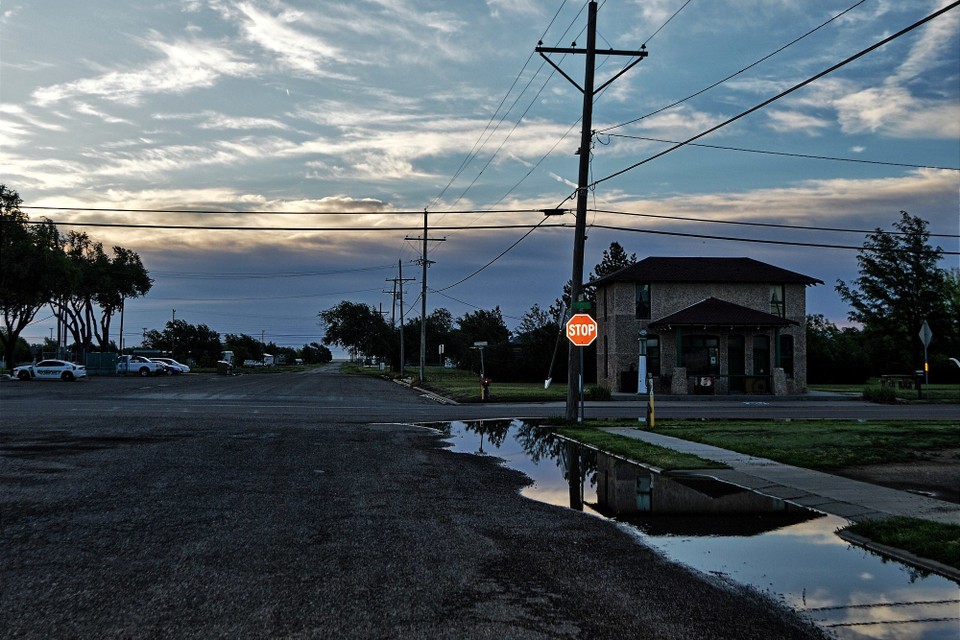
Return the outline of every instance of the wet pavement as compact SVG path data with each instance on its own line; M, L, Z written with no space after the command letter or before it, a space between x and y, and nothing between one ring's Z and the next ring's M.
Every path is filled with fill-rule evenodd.
M752 588L797 611L841 640L892 638L918 640L955 640L960 634L960 585L948 578L883 557L842 540L836 531L852 521L820 507L842 510L854 493L817 501L776 488L788 485L771 482L747 484L716 481L686 474L662 474L582 448L573 448L529 420L499 420L434 424L448 434L453 451L500 457L506 466L529 475L533 483L521 492L527 498L588 512L613 521L643 545L654 548L669 559L691 567L704 574ZM743 481L743 466L771 469L777 464L746 456L749 460L721 459L741 466L726 475ZM858 517L879 509L852 509ZM929 500L905 494L920 504ZM798 502L813 503L811 510Z

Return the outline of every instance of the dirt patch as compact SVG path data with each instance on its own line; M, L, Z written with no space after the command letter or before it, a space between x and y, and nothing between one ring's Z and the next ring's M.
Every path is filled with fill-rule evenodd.
M838 475L879 485L915 493L954 503L960 504L960 449L946 449L937 452L925 454L924 459L908 462L873 465L850 466L829 471Z

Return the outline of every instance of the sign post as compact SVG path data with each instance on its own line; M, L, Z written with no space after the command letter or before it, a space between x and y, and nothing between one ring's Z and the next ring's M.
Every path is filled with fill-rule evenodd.
M584 411L583 408L584 401L583 386L583 348L590 345L596 340L598 333L598 326L596 320L586 313L577 313L570 318L565 325L567 337L573 345L580 348L579 359L580 366L576 383L580 401L577 422L582 424ZM568 384L575 382L569 381Z
M924 365L923 369L924 375L924 386L929 386L929 374L928 351L928 347L932 338L932 331L926 319L924 318L922 326L918 334L924 347Z

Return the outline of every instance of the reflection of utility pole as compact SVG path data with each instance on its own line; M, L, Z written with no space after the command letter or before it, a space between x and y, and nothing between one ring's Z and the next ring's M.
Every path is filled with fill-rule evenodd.
M398 259L398 277L389 280L393 282L393 286L394 304L399 296L400 318L400 330L399 334L400 340L400 355L399 372L402 377L405 372L405 356L404 333L404 317L403 294L403 283L409 281L413 281L415 278L403 278L402 273L402 262ZM395 311L393 323L395 327Z
M614 76L595 89L596 30L597 3L592 0L589 4L586 49L577 49L575 42L571 48L554 48L537 46L536 51L562 75L582 92L583 96L581 141L579 151L579 171L572 275L571 280L571 303L581 302L583 283L583 271L587 199L590 168L590 153L592 138L592 121L593 97L648 55L644 49L638 51L604 50L599 53L608 56L628 56L636 58ZM567 420L578 420L578 392L576 382L582 373L576 348L571 345L568 352L568 390L565 416ZM586 54L585 64L584 85L583 88L547 57L545 53Z
M428 245L428 241L445 241L447 238L435 239L428 238L428 212L424 208L424 221L422 241L422 255L418 262L422 267L421 310L421 331L419 376L422 383L425 379L426 351L426 328L427 284L427 270L429 265L434 262L427 260ZM406 237L407 240L414 240L419 238Z

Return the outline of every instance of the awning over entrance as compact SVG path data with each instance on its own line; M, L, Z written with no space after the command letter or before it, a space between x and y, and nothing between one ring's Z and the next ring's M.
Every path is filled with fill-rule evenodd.
M715 298L710 297L664 317L650 322L649 327L656 330L680 327L783 327L800 324L798 322Z

